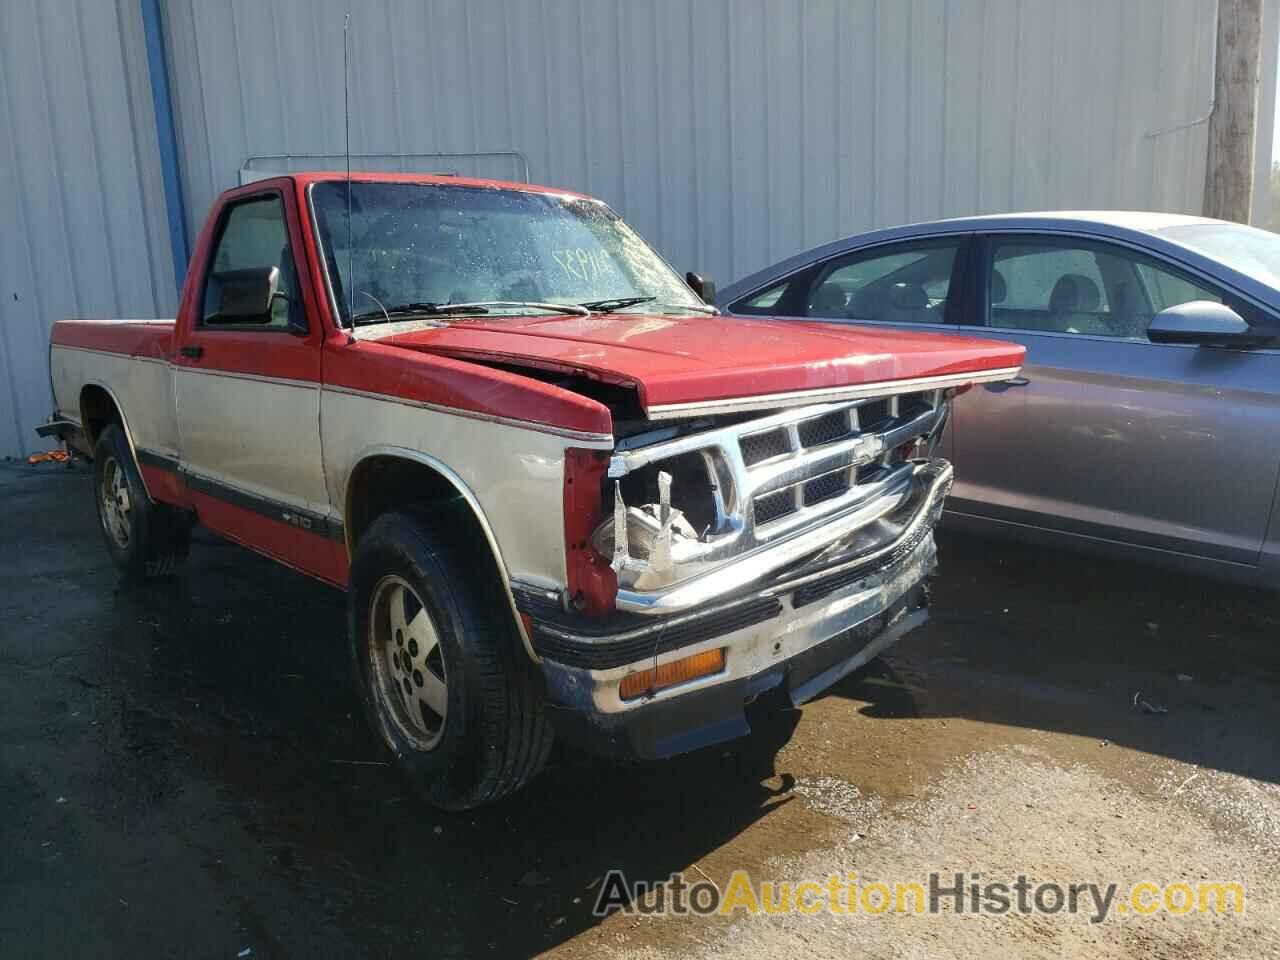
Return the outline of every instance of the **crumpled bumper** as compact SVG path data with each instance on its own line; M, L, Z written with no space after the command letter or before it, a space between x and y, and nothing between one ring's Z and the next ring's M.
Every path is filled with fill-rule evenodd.
M593 625L533 610L533 644L542 661L552 722L563 737L595 752L652 757L669 756L749 733L744 707L762 692L781 686L795 704L804 702L869 660L928 618L925 581L937 563L932 531L951 481L951 467L943 461L930 461L918 471L916 494L903 507L892 538L868 551L865 532L833 541L804 561L704 608L669 617L624 615ZM626 675L718 648L726 650L721 672L627 701L620 696L619 685Z

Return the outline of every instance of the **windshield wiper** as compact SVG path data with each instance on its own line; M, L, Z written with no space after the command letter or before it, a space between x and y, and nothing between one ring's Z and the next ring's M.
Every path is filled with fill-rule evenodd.
M713 315L720 314L716 307L706 304L677 303L668 301L659 301L655 295L639 296L608 298L584 302L579 305L592 311L609 310L619 310L630 306L658 301L658 306L685 310L689 312Z
M423 315L432 316L461 314L481 314L489 312L480 304L443 304L432 302L408 302L388 307L378 309L355 314L353 320L357 322L379 319L389 320L394 316L404 316Z
M503 308L519 308L536 309L569 315L588 316L592 313L587 307L574 304L534 301L514 301L492 300L447 305L452 313L457 308L480 308L480 312L487 312L486 308L492 307Z
M579 303L581 307L594 311L622 309L631 306L654 301L658 298L649 294L641 296L630 296L606 298Z
M660 304L661 306L689 312L710 315L719 315L720 311L713 305L700 303L696 304L667 302L665 301Z
M508 308L535 309L570 315L590 316L592 312L588 308L573 304L531 301L505 301L494 300L457 303L413 302L399 304L374 311L367 311L353 316L356 323L365 323L379 319L391 322L393 317L416 316L479 315L488 314L491 308Z

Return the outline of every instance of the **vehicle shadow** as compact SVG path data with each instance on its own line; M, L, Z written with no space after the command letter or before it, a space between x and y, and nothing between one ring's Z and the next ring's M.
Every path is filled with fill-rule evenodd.
M364 953L444 956L532 956L601 922L592 911L607 870L622 870L629 880L657 881L684 870L789 802L792 779L776 769L775 754L793 735L800 711L771 709L754 718L753 737L664 762L610 762L558 748L547 770L527 788L499 804L462 814L441 813L421 802L388 762L390 756L366 729L346 660L343 596L202 533L186 576L169 584L117 588L116 616L149 625L148 647L130 641L146 682L128 695L140 707L122 716L128 748L147 758L147 777L164 789L179 789L192 763L222 798L214 816L234 815L271 850L261 868L292 892L268 882L255 896L268 918L282 910L317 909ZM307 944L286 939L276 942L282 955L293 955ZM320 890L331 903L315 903Z
M1145 566L944 532L938 539L943 575L935 583L932 621L881 662L844 680L827 694L861 702L860 713L870 718L952 717L1092 738L1212 769L1271 782L1280 782L1280 754L1273 735L1280 723L1276 693L1280 677L1280 595Z
M3 650L14 667L9 729L48 772L18 776L12 797L24 797L6 843L55 831L54 811L84 811L64 841L67 859L87 866L67 877L33 861L22 887L47 916L38 944L88 943L82 917L121 911L110 941L120 956L152 953L225 954L226 943L254 946L254 956L327 955L532 956L598 925L592 910L605 871L621 868L631 880L657 881L697 863L762 821L789 825L763 831L770 853L785 845L797 822L790 777L776 757L795 731L799 712L772 708L753 717L753 737L662 763L610 763L563 751L529 788L499 804L466 814L440 814L414 797L362 720L347 661L343 595L201 532L184 574L169 582L135 587L118 580L101 555L91 500L58 484L0 531L11 583L25 584L4 600L10 639ZM883 660L839 683L826 697L848 698L869 721L950 716L1081 736L1280 783L1274 731L1280 728L1280 598L1146 568L949 535L941 538L942 576L935 582L934 621ZM153 907L145 926L129 921L125 901L163 904L172 886L172 910ZM56 805L44 783L71 783L71 804ZM84 911L60 907L71 882ZM1133 693L1169 713L1149 714L1132 703ZM216 903L204 906L186 886Z

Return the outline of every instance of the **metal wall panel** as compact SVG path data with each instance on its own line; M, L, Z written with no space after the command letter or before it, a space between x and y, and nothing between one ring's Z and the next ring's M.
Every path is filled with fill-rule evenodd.
M260 154L342 153L342 14L352 7L352 149L393 154L518 150L530 157L533 181L583 190L610 201L675 263L727 281L809 245L860 230L914 219L1015 209L1096 206L1198 211L1203 189L1206 125L1211 83L1215 0L519 0L163 0L190 225L194 232L217 191L234 184L245 158ZM35 445L29 430L48 410L45 339L57 316L171 314L175 302L139 3L134 0L49 0L38 4L0 3L0 274L0 454L25 453ZM457 172L512 177L514 164L450 161L443 168ZM1263 88L1260 115L1271 115L1275 91ZM1275 30L1265 40L1274 63Z
M356 153L419 153L516 149L530 156L533 181L585 191L609 201L676 265L703 270L725 282L812 244L868 228L932 217L1032 208L1128 207L1198 212L1203 188L1206 133L1203 123L1151 137L1148 132L1189 122L1206 112L1211 92L1215 0L645 0L368 0L352 3L351 146ZM244 158L259 154L342 153L342 29L347 0L283 0L267 5L241 0L168 0L166 7L191 220L199 223L216 192L234 183Z
M0 185L0 398L0 455L16 457L44 445L31 430L49 414L52 405L47 364L49 331L54 319L66 317L154 316L173 312L176 297L167 239L139 6L136 0L56 0L38 3L0 3Z

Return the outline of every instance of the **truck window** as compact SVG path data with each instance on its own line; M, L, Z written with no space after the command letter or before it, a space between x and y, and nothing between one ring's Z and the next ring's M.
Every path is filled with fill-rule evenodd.
M413 302L452 303L479 301L549 301L566 304L619 297L644 296L660 301L649 309L698 303L684 283L652 249L607 207L595 201L529 191L445 185L398 183L353 183L350 234L352 249L347 249L347 186L340 182L317 183L311 192L322 245L341 313L346 317L349 297L355 301L355 312Z
M201 316L201 326L218 327L288 329L292 310L300 326L304 324L295 265L289 239L282 198L274 195L241 202L231 207L225 217L206 279ZM269 313L264 315L258 324L237 319L234 324L220 319L223 276L234 271L269 268L273 266L280 268L278 290L283 295L275 300Z

